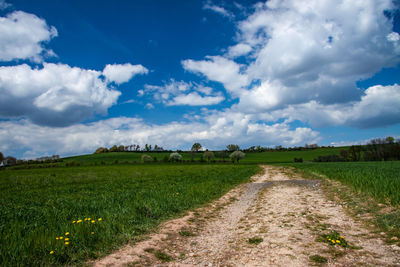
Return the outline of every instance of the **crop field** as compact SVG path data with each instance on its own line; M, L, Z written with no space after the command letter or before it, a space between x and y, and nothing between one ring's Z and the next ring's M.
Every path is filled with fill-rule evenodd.
M348 162L326 163L308 163L292 164L290 165L309 173L318 173L326 176L332 179L337 180L351 187L358 192L363 192L373 197L378 201L384 203L390 203L391 205L398 206L400 205L400 161L389 161L387 162Z
M247 153L244 159L239 162L244 163L265 163L288 162L293 162L293 158L301 158L305 161L311 161L318 156L323 155L338 154L341 148L336 147L334 148L320 148L312 150L298 151L284 151L262 152L255 152ZM142 154L146 154L158 160L156 161L162 161L164 157L169 157L170 153L164 152L113 152L109 153L92 154L66 158L64 160L66 163L71 162L76 162L82 165L104 164L123 163L140 163ZM214 152L216 161L224 159L228 162L230 162L229 156L229 152L226 153L226 158L222 158L220 152ZM192 156L192 153L188 152L180 152L184 160L191 160ZM193 159L198 160L201 158L202 152L193 153Z
M107 166L83 166L71 168L58 168L19 170L0 170L0 234L1 238L0 255L0 266L45 265L65 265L74 264L106 254L129 240L136 240L163 221L169 218L178 216L187 210L195 208L219 197L233 187L245 181L260 169L255 165L178 165L171 164L167 165L129 165Z

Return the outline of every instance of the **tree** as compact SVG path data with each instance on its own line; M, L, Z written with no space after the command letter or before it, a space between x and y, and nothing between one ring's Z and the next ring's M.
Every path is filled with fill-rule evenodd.
M3 156L2 152L0 152L0 161L3 161L4 159L4 154Z
M124 152L125 148L123 145L120 145L118 148L119 153L120 152Z
M112 152L118 152L119 151L117 146L115 145L112 147L111 147L109 151Z
M94 153L95 154L105 153L108 152L108 149L103 147L99 147L99 149L98 147Z
M170 160L173 161L179 161L183 158L182 157L179 153L175 152L174 152L170 154Z
M246 154L240 151L233 151L235 152L231 153L229 157L231 158L232 162L236 162L235 161L238 163L240 159L243 159L245 155Z
M203 153L203 157L207 159L208 161L208 162L215 157L213 152L211 151L206 151Z
M8 156L4 159L8 162L5 164L12 166L12 165L16 165L17 161L17 160L16 158L11 156Z
M230 144L228 145L227 146L227 150L230 152L236 151L240 150L240 147L238 145L234 144Z
M202 149L202 145L199 143L194 143L191 149L191 151L197 152Z

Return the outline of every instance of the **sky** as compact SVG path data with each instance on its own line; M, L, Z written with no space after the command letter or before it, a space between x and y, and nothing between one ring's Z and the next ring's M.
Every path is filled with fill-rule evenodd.
M400 137L400 25L399 2L390 0L296 0L240 1L196 0L96 1L54 0L22 1L0 0L0 152L20 158L32 158L55 154L66 156L93 153L99 146L156 144L167 149L190 149L194 142L198 142L208 149L224 149L227 144L237 144L243 148L258 145L272 147L279 145L289 147L314 143L337 146L364 143L370 139L391 136Z

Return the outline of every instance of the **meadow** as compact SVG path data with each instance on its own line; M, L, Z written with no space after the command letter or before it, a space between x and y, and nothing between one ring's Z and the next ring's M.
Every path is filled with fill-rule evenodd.
M322 148L300 151L281 151L255 152L247 153L244 159L239 162L245 163L264 163L293 162L293 158L301 158L305 161L311 161L318 156L325 155L338 154L343 147L333 147L331 148ZM111 153L91 154L64 158L64 164L70 162L76 162L82 165L107 164L122 163L138 163L142 162L140 157L144 154L150 155L152 158L156 157L157 161L163 161L164 157L169 157L170 153L166 152L109 152ZM197 161L201 159L203 152L194 153L186 152L180 152L180 153L185 161L190 161L192 157ZM222 158L220 152L214 152L216 160L225 160L230 163L230 158ZM228 157L230 153L228 151L225 156Z
M245 181L260 169L255 165L210 165L204 164L182 165L172 164L148 165L135 165L84 166L67 168L62 167L43 169L17 170L0 170L0 206L0 234L1 238L0 255L0 266L43 265L67 265L74 264L109 253L126 242L138 240L164 220L181 215L188 210L193 209L221 196L231 188Z
M310 174L316 173L324 175L332 179L337 180L344 184L350 186L355 192L362 192L374 198L381 203L387 203L396 206L400 206L400 161L389 161L387 162L346 162L324 163L313 163L291 164L290 165Z

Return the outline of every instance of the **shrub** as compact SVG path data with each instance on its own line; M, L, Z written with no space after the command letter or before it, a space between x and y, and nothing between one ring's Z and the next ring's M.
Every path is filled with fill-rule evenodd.
M303 161L303 159L301 158L294 158L294 162L297 163L302 163Z
M182 157L179 153L175 152L174 152L172 153L171 153L169 158L170 158L171 161L181 161Z
M340 157L338 155L334 154L330 155L322 156L318 156L318 157L314 159L314 162L337 162L341 161Z
M233 151L235 152L231 153L229 157L231 158L232 162L239 162L239 160L244 158L245 155L246 154L240 151Z
M149 162L153 161L152 157L146 154L143 154L141 157L142 160L145 164L145 162Z
M211 159L215 159L213 158L215 157L213 152L211 151L206 151L203 153L203 157L207 159L208 161L209 163Z
M168 162L169 160L169 158L166 154L163 158L163 162Z

